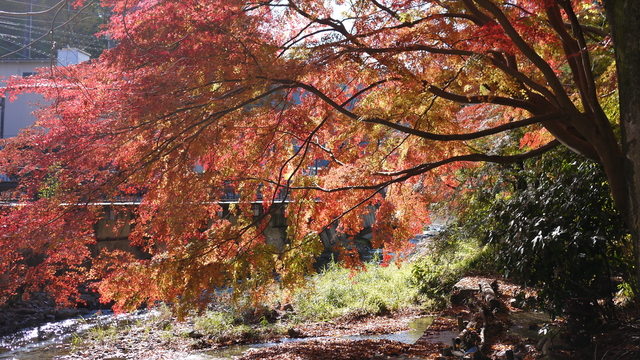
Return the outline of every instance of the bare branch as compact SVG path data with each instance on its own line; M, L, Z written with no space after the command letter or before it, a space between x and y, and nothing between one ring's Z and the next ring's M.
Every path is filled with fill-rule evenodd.
M451 55L470 56L477 55L479 54L472 51L453 49L446 49L434 47L418 44L411 44L413 45L400 46L389 48L380 48L360 47L354 48L346 47L346 50L342 50L345 52L365 52L369 54L398 53L408 52L413 51L425 51L430 53Z
M397 172L381 173L379 175L394 176L403 175L401 182L413 176L421 174L447 164L458 162L488 162L506 164L513 163L539 156L561 144L558 140L552 140L552 141L536 149L517 155L498 155L476 154L470 154L450 157L436 162L422 164L412 168Z
M403 22L400 16L396 12L389 8L379 3L378 1L374 0L370 0L375 6L384 11L390 15L397 20L401 22Z
M606 37L611 35L610 33L600 28L593 26L582 24L578 25L581 27L582 31L588 33L597 35L602 37ZM566 23L564 24L565 28L569 30L574 28L574 25L570 23Z
M443 90L435 86L429 84L425 84L428 91L439 97L463 104L468 104L489 103L525 109L533 113L538 112L534 104L529 101L512 98L508 98L504 97L487 95L469 95L471 96L454 94Z
M472 0L462 0L462 1L469 11L473 14L475 18L474 22L479 26L483 26L492 21L492 19L475 6L475 5Z
M341 113L352 119L364 122L381 124L405 133L410 134L431 140L445 141L466 140L470 140L537 123L543 123L547 125L555 120L559 120L567 117L568 115L561 112L556 112L539 115L526 119L502 125L477 132L465 134L437 134L423 131L394 123L387 120L375 117L369 118L365 116L360 116L346 109L344 106L337 103L328 96L318 89L310 85L287 79L272 79L274 82L301 88L310 92ZM536 114L538 109L533 106L530 102L514 99L498 97L480 96L466 96L449 93L433 86L429 85L428 90L437 96L461 103L490 103L521 108L528 110Z

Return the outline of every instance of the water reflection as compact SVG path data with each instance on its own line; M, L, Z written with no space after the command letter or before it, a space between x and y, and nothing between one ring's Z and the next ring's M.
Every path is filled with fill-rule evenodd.
M385 339L410 344L414 344L424 333L434 320L433 316L426 317L415 319L408 324L411 330L390 334L368 335L359 335L347 336L341 337L350 340L376 340Z
M509 318L513 321L513 325L507 332L521 337L539 340L546 335L553 329L549 324L551 320L550 316L544 312L534 311L525 311L511 314Z

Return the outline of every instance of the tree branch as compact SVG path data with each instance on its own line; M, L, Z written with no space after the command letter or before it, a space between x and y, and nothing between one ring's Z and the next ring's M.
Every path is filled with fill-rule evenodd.
M455 156L435 162L422 164L412 168L397 172L379 173L379 175L392 176L396 176L403 175L402 181L407 180L406 176L411 177L450 163L457 162L488 162L504 164L513 163L538 156L561 144L558 140L552 140L552 141L536 149L517 155L498 155L476 154L471 154Z
M479 26L483 26L487 24L493 20L487 15L480 10L473 2L473 0L462 0L462 1L467 8L474 16L477 20L473 21Z
M493 14L507 35L522 53L526 57L542 72L553 91L556 97L563 107L574 108L573 104L566 93L563 85L547 62L524 40L510 22L510 21L497 5L489 0L476 0L479 4Z
M370 0L375 6L387 13L397 20L401 22L403 22L400 16L396 12L385 6L379 3L378 1L374 0Z
M450 163L459 162L489 162L505 164L509 163L513 163L538 156L552 149L561 143L557 140L553 140L542 147L517 155L508 155L504 156L498 155L474 154L470 154L450 157L436 162L422 164L412 168L395 172L375 173L381 176L394 177L394 178L377 184L357 186L347 186L335 188L325 188L318 186L289 186L290 190L315 190L327 193L352 190L376 190L384 188L392 184L403 182L413 177ZM270 182L266 179L265 182Z
M581 53L586 50L586 46L583 50L578 43L577 39L567 32L560 11L560 7L555 4L547 8L547 16L552 27L562 41L565 58L571 69L572 77L585 108L588 113L593 114L593 109L589 106L588 93L593 86L590 85L593 79L589 80L590 72L588 59L586 65ZM576 31L580 31L578 26Z
M546 122L566 117L566 115L561 113L550 113L544 115L534 116L530 118L503 124L492 128L471 133L461 134L437 134L423 131L398 124L379 118L361 118L361 122L380 124L408 134L414 135L425 139L439 141L460 141L477 139L483 137L500 133L506 131L538 123Z
M463 104L468 104L489 103L525 109L533 113L538 112L533 103L524 100L486 95L488 96L480 95L470 96L454 94L443 90L435 86L429 84L425 84L427 90L435 95L443 98L449 100Z
M564 9L568 16L572 25L571 29L572 29L577 43L581 68L584 78L585 85L584 92L584 98L592 113L597 116L600 116L604 114L598 101L598 96L590 58L589 57L587 45L581 26L570 2L562 2L562 8Z
M365 52L369 54L396 53L408 52L415 51L425 51L430 53L450 55L471 56L480 54L472 51L452 49L446 49L433 47L425 45L417 44L411 44L413 45L399 46L391 48L376 48L364 47L352 48L345 46L346 50L345 52Z
M442 141L451 141L470 140L537 123L547 123L569 116L560 112L556 112L537 115L527 119L501 125L493 128L466 134L437 134L423 131L394 123L387 120L375 117L371 118L360 116L348 110L343 106L337 103L321 91L313 86L292 80L282 79L272 79L272 81L286 85L298 87L308 91L317 96L326 103L344 115L352 119L368 123L374 123L381 124L405 133L410 134L431 140ZM435 87L429 85L429 90L437 96L461 103L490 103L521 108L535 113L537 109L530 103L525 101L499 97L491 98L487 96L473 96L469 97L460 95L452 94ZM376 85L380 82L378 82L371 85Z

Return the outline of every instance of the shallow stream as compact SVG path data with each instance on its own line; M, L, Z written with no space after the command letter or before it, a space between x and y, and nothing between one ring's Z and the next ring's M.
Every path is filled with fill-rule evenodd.
M114 316L110 311L96 312L90 316L47 323L37 327L25 329L7 336L0 337L0 360L43 360L69 354L72 350L74 337L80 336L87 331L96 326L107 326L112 324L123 325L143 320L153 314L146 312ZM537 338L543 335L548 329L545 324L549 322L549 318L542 313L535 312L513 313L512 318L514 324L509 331L513 334L526 337ZM252 348L268 347L290 342L302 342L328 338L303 338L297 339L285 338L277 342L232 346L228 348L199 352L181 360L198 360L231 359ZM430 316L413 320L409 325L411 330L391 334L346 336L340 338L352 340L374 340L385 339L412 344L422 337L434 318ZM450 343L452 338L456 336L456 332L445 331L425 335L423 341ZM533 322L540 326L533 330L528 328Z
M336 337L355 341L360 340L373 340L386 339L411 344L415 343L424 333L434 320L434 317L424 317L413 320L409 324L410 330L390 334L372 335L356 335ZM256 344L240 345L232 346L224 349L220 349L203 352L202 354L212 356L212 359L232 359L234 356L238 356L247 350L253 348L268 347L291 342L301 342L325 339L328 337L317 337L315 338L300 338L296 339L288 338L284 338L279 342L273 342ZM434 342L443 341L450 342L452 333L446 332L442 335L447 340L441 340L440 337L434 337ZM202 357L201 359L211 359L211 358Z
M45 323L37 327L27 328L6 336L0 337L0 359L39 360L51 359L57 356L69 354L72 349L73 340L90 329L99 326L107 326L113 324L124 324L143 319L149 316L148 312L143 312L131 314L113 315L112 311L97 311L87 316Z

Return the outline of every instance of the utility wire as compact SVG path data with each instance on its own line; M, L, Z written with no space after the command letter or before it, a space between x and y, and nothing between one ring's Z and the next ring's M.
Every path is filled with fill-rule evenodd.
M2 16L0 16L0 26L14 30L24 31L29 29L33 31L35 30L47 33L50 31L50 28L43 27L23 24L5 20L2 19ZM97 38L91 35L81 33L77 33L77 36L92 40Z

